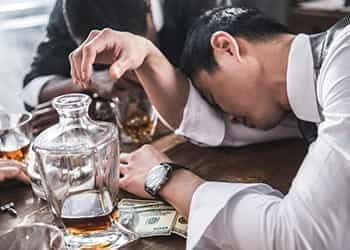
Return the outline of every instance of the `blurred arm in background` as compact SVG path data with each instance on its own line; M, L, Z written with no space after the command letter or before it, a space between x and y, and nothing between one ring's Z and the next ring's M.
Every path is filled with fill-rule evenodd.
M29 183L30 182L30 178L26 175L24 170L25 166L21 163L16 161L8 160L0 160L0 183L4 181L12 179L16 179L20 181L25 183Z
M41 42L38 48L29 72L27 74L24 79L24 99L27 109L32 109L39 104L51 100L52 98L61 94L72 92L81 91L81 89L73 85L70 76L70 68L68 60L68 54L78 46L71 37L64 19L62 8L62 1L58 0L50 16L45 40Z

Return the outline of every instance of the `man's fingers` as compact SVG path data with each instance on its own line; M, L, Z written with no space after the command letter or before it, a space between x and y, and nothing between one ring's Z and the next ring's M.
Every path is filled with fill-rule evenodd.
M78 76L76 71L77 69L75 65L75 62L73 57L73 53L72 51L69 55L70 68L70 72L73 83L79 85L81 87L82 87L79 81L78 80Z
M29 176L25 174L25 173L24 171L20 171L19 175L16 176L16 179L24 183L29 184L31 180Z
M121 153L120 156L120 162L123 164L127 164L129 162L130 154L128 153Z
M92 68L96 58L96 51L92 45L88 45L83 47L82 52L81 69L80 67L81 75L82 79L81 80L86 84L91 77L92 75Z
M74 83L79 85L84 88L84 87L88 87L86 85L87 80L82 78L85 78L85 76L81 75L82 59L83 55L83 50L87 43L88 43L97 36L100 32L98 30L94 30L92 31L91 31L87 39L74 51L69 55L69 59L71 67L71 75Z
M21 167L11 166L8 166L4 167L0 167L0 181L4 181L10 179L16 179L23 182L27 183L30 181L29 177L26 176L22 170Z
M0 181L3 181L9 179L16 179L22 182L26 183L30 183L30 178L26 174L24 170L25 170L25 164L21 162L13 160L0 160Z
M77 80L77 76L75 72L76 68L75 70L73 59L73 52L70 52L68 56L68 58L70 66L70 73L72 80L74 84L78 84Z
M128 165L121 165L120 168L120 176L121 174L119 181L119 187L125 190L130 180L130 176L128 174L128 170L129 170L127 166Z
M92 74L92 65L95 63L97 55L102 52L109 49L108 46L110 42L113 32L112 30L107 28L97 34L83 45L82 46L82 56L81 61L80 76L83 76L83 81L86 83L90 78ZM113 48L114 53L116 53L117 49L118 48ZM117 57L117 55L109 55L112 57Z
M128 176L128 170L129 170L127 165L124 164L120 164L119 168L120 174L119 185L121 185L120 182L124 183Z
M114 79L119 79L129 70L131 65L130 60L125 57L121 57L115 62L111 65L109 70L111 78Z
M88 37L82 44L82 55L81 68L79 69L82 73L82 81L85 82L89 80L92 74L92 66L95 60L96 55L92 56L89 55L90 51L89 50L91 49L89 45L91 41L101 33L101 32L97 30L92 30L94 31L91 31Z
M79 73L80 68L81 52L79 47L78 49L70 53L69 58L71 69L71 73L72 79L74 84L78 84L80 87L84 87L82 84L82 82Z
M120 174L124 176L125 176L128 171L128 166L125 164L120 164L120 168L119 166L120 170Z

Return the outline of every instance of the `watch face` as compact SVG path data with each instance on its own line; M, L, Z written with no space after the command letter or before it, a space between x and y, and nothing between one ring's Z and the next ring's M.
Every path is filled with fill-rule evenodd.
M153 168L149 174L148 175L146 181L146 186L151 189L154 190L160 186L158 185L161 185L168 172L166 168L162 166L158 166L154 168Z

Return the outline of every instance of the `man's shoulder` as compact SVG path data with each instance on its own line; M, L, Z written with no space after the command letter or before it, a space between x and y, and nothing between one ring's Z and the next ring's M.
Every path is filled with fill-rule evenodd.
M350 42L350 25L347 25L342 31L341 30L339 34L336 38L334 42L344 43L345 42Z
M338 56L343 53L345 49L348 50L350 49L350 25L348 25L336 33L333 38L327 50L327 55L325 58L325 62L326 64L334 60L334 56Z

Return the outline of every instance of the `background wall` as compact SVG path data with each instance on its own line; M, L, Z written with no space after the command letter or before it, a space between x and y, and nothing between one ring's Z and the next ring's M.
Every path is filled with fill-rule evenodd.
M7 110L14 112L24 110L23 104L21 97L22 80L25 74L28 70L36 47L39 41L43 39L44 35L44 28L48 20L48 15L53 4L54 0L0 0L0 105Z

